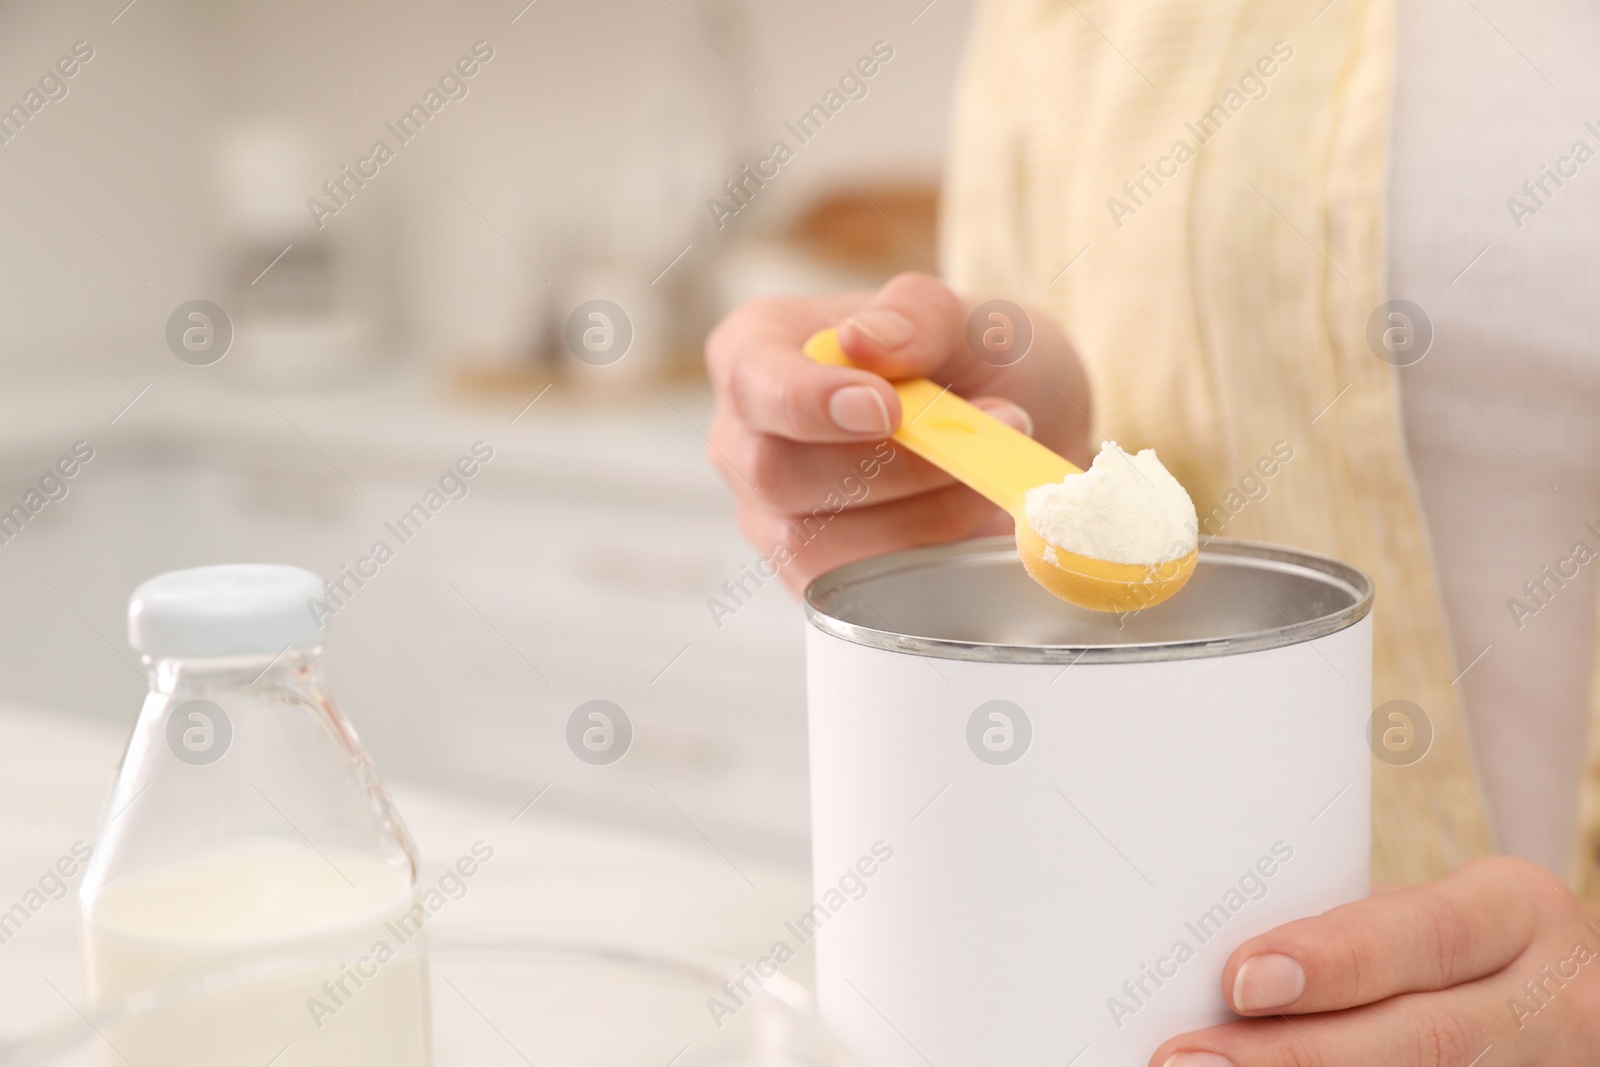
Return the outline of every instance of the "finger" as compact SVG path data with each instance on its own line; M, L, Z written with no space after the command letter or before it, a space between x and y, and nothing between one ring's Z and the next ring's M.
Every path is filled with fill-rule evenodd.
M1034 421L1028 410L1021 405L1002 397L979 397L970 401L996 418L1031 438L1034 434Z
M1503 1005L1504 996L1480 981L1443 992L1403 996L1351 1010L1301 1018L1287 1016L1230 1023L1178 1037L1162 1045L1150 1060L1150 1067L1348 1067L1381 1063L1385 1067L1474 1067L1492 1045L1496 1050L1496 1062L1517 1063L1545 1062L1530 1052L1540 1040L1539 1035L1517 1033Z
M1004 513L971 489L957 485L897 501L833 512L821 507L802 514L782 514L763 510L748 502L740 502L740 528L757 546L770 546L787 583L798 591L818 575L849 562L895 550L974 537Z
M805 513L818 506L836 506L841 499L846 507L871 506L954 485L954 478L889 440L869 444L806 444L767 434L756 434L742 428L731 428L714 437L721 450L710 457L738 494L751 496L764 509L784 514Z
M833 497L843 497L850 507L894 501L954 484L954 478L902 447L886 440L868 444L804 444L773 435L753 432L733 418L714 425L711 437L716 446L707 453L738 492L755 494L768 509L788 513L804 513ZM1032 420L1024 409L1002 398L981 398L975 404L1024 434L1032 431Z
M846 305L832 303L800 307L795 302L767 301L746 307L721 324L707 340L707 363L715 386L734 414L758 431L801 441L828 442L875 440L888 436L900 418L900 404L892 387L879 375L864 370L819 364L803 354L801 346L810 334L830 324L821 314L829 309L844 312Z
M838 327L838 343L850 358L890 379L928 377L959 392L975 391L1007 377L981 357L966 340L966 304L945 284L924 274L903 274L893 278Z
M792 343L750 345L733 363L727 379L727 395L730 409L754 430L804 442L870 441L886 438L899 423L902 409L894 389L881 377L868 371L817 364Z
M937 375L965 352L965 310L961 301L947 285L925 274L907 273L893 278L839 326L840 345L851 359L890 378Z
M1324 1012L1370 1003L1402 993L1443 989L1501 970L1525 948L1533 936L1539 903L1546 893L1532 864L1497 857L1467 865L1444 879L1335 908L1323 915L1287 924L1241 945L1231 956L1222 979L1231 1006L1241 1014Z

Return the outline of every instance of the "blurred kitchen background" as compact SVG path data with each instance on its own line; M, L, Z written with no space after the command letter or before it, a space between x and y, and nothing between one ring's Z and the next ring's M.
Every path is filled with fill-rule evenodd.
M699 352L707 328L733 304L760 294L867 287L901 269L932 269L938 177L970 0L476 0L448 5L368 0L69 0L0 5L0 108L21 102L80 40L94 53L0 148L0 511L20 502L54 461L85 440L94 457L0 552L0 701L131 725L146 684L125 639L126 598L138 581L167 569L226 561L291 561L331 577L369 551L472 445L485 440L495 458L330 619L330 683L383 773L519 807L550 784L540 810L694 840L784 863L805 863L807 822L802 613L777 581L717 625L706 602L759 555L735 530L730 495L703 458L710 405ZM634 721L633 749L611 768L581 764L563 742L568 715L595 697L618 702ZM623 307L635 336L622 360L597 367L574 358L565 341L570 312L594 298ZM224 307L236 334L220 363L190 366L168 348L168 317L195 298ZM493 54L405 145L387 129L480 42ZM893 55L807 144L786 127L824 98L881 41ZM720 230L707 203L781 139L796 153ZM396 152L318 228L307 205L383 139Z

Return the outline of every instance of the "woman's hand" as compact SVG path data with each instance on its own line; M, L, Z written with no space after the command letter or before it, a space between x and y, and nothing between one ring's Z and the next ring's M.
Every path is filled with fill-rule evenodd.
M1234 951L1223 974L1224 993L1236 1013L1257 1017L1185 1035L1163 1044L1151 1061L1152 1067L1587 1067L1600 1064L1600 914L1577 901L1553 874L1522 859L1498 858L1476 861L1440 881L1384 894L1277 928Z
M967 345L969 307L944 284L925 275L907 274L893 279L875 294L758 300L733 311L709 336L706 357L717 400L707 453L737 495L741 528L760 551L771 556L796 591L818 574L844 562L896 549L1010 530L1009 519L993 505L908 451L883 443L904 416L896 394L883 377L925 376L944 384L1083 466L1088 463L1088 386L1082 367L1059 327L1043 315L1031 315L1033 340L1023 359L1004 367L979 359ZM839 326L841 345L854 362L880 373L815 364L801 348L813 333L830 326Z

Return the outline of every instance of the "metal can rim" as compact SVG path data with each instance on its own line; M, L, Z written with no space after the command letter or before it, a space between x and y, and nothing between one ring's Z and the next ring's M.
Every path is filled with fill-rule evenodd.
M1370 613L1374 596L1373 582L1364 572L1332 557L1275 544L1220 538L1212 540L1200 548L1200 561L1294 572L1345 591L1351 602L1337 610L1313 619L1226 637L1114 645L1026 645L964 641L910 635L845 621L827 610L832 597L862 581L954 560L1016 555L1015 541L1009 534L898 551L849 563L820 575L807 586L803 596L806 618L817 630L859 645L924 657L994 663L1058 664L1152 662L1211 658L1297 645L1335 633L1358 623Z

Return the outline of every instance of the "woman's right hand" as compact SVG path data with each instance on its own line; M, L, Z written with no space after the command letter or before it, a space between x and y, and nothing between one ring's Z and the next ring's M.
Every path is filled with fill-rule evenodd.
M1034 340L1022 359L1005 367L980 360L967 343L967 323L974 307L931 276L904 273L873 294L755 300L731 312L708 337L706 357L717 401L707 454L736 493L741 529L763 554L772 556L789 586L798 591L817 575L846 562L892 550L1011 530L1010 518L985 499L910 452L885 440L905 416L888 378L928 376L1084 467L1089 462L1089 387L1081 365L1060 327L1044 314L1030 314ZM821 365L805 356L801 347L814 332L838 326L842 348L863 370Z

